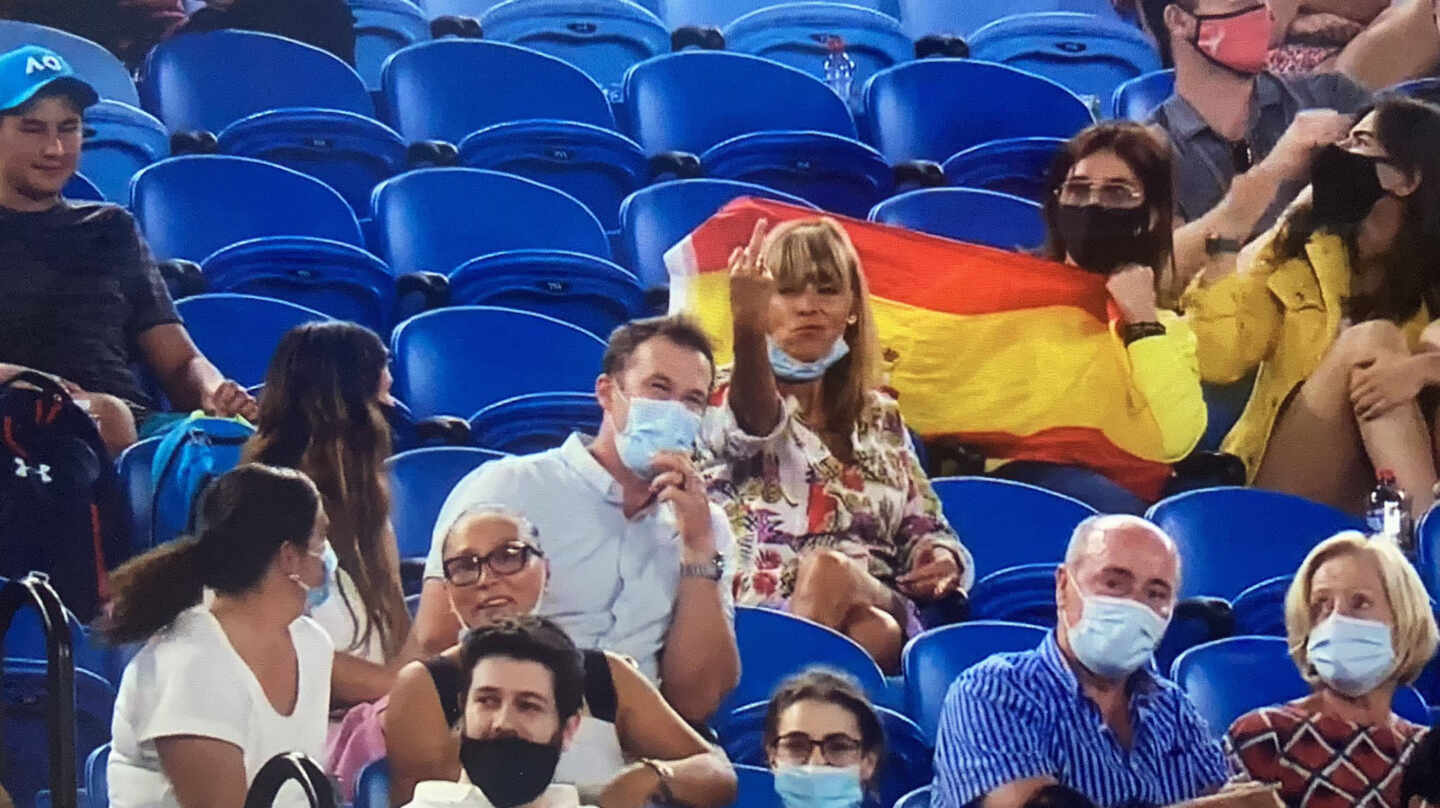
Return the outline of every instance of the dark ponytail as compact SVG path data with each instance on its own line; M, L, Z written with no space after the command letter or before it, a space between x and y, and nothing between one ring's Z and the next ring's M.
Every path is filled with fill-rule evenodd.
M107 614L99 625L108 640L115 643L141 642L170 624L182 611L199 603L205 586L227 595L242 594L260 582L282 545L288 542L302 549L307 548L319 507L320 497L313 483L299 471L252 463L239 466L214 480L202 493L196 513L194 535L180 538L130 560L110 574L112 596Z

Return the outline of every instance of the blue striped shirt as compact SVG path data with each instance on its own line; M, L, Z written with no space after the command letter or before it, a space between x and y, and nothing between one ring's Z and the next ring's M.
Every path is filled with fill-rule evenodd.
M1000 786L1023 779L1048 776L1088 797L1101 808L1167 805L1198 796L1222 785L1229 775L1221 746L1210 734L1203 719L1176 685L1143 669L1130 679L1133 742L1127 750L1104 722L1098 707L1085 695L1051 632L1034 651L995 655L959 675L946 696L935 755L932 805L936 808L958 808L970 804Z

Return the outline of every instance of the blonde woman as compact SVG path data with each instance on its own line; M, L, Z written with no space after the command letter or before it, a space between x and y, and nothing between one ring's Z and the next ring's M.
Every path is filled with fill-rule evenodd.
M1372 791L1379 797L1374 804L1403 805L1399 799L1404 771L1427 730L1392 713L1391 702L1396 688L1414 682L1437 648L1437 630L1427 593L1413 568L1393 543L1368 540L1358 532L1342 532L1315 547L1302 564L1286 596L1285 617L1292 659L1314 692L1291 703L1262 708L1237 719L1228 732L1227 743L1238 779L1278 784L1280 798L1292 808L1369 802ZM1323 776L1344 771L1345 777ZM1317 777L1327 784L1316 788Z
M749 244L734 251L730 263L735 362L722 376L700 441L712 494L724 504L741 547L736 603L784 609L845 633L866 648L886 670L896 670L905 638L919 629L914 603L943 597L972 584L974 564L948 523L913 452L895 400L875 387L876 337L864 275L854 247L839 223L825 218L786 222L767 234L765 221L758 222Z

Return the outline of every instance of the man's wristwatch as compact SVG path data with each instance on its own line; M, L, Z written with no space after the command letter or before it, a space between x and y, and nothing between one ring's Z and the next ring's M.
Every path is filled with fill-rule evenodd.
M724 556L717 553L710 561L706 562L690 564L682 564L680 568L680 574L682 578L689 577L702 578L717 582L723 577L725 561Z

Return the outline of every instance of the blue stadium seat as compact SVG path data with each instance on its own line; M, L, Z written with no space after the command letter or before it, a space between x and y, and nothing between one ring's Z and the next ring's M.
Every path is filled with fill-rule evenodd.
M420 0L419 5L429 18L433 19L443 16L454 16L471 17L478 20L489 8L500 4L504 0Z
M1017 565L990 572L976 582L969 594L971 619L1015 622L1050 628L1056 624L1055 579L1058 562Z
M113 646L98 636L67 608L66 614L71 640L72 658L77 671L82 669L98 676L114 689L118 690L126 663L139 649L140 645ZM42 621L38 612L32 609L21 609L14 614L10 627L4 638L4 657L9 658L22 658L44 660L47 656L47 643ZM0 585L6 581L0 578Z
M1005 249L1026 249L1036 247L1045 240L1045 227L1039 203L993 191L953 188L928 188L902 193L877 205L868 214L871 221L908 228L948 238Z
M84 140L80 160L80 169L96 186L107 200L123 205L129 203L131 178L141 169L170 155L169 135L157 119L136 107L116 101L103 100L85 112L86 136Z
M1138 121L1146 121L1152 112L1173 94L1174 80L1174 69L1154 71L1128 80L1115 89L1110 106L1111 118Z
M395 307L395 278L383 262L361 248L333 240L299 237L270 237L240 242L221 249L205 259L201 267L210 292L231 292L274 298L310 308L337 319L355 321L381 334L388 334Z
M688 51L655 57L630 68L623 81L622 127L650 153L682 151L699 155L712 146L737 136L763 131L818 131L855 139L856 129L847 105L821 81L801 71L757 57L719 51Z
M574 197L534 181L502 173L468 168L436 168L411 171L380 184L373 193L377 250L396 274L424 271L450 273L472 259L502 251L522 249L553 249L568 250L609 259L609 241L598 219Z
M1033 625L995 621L974 621L929 630L909 640L902 655L907 711L932 743L936 737L943 700L950 685L963 671L993 654L1026 651L1037 647L1046 634L1045 630Z
M38 45L52 50L66 60L74 71L94 88L101 98L114 100L133 106L139 106L139 99L134 82L122 62L106 48L85 38L60 30L40 25L12 20L0 20L0 53L29 45Z
M386 460L391 496L391 520L395 531L400 559L423 557L428 554L436 520L446 498L461 478L484 463L505 456L498 452L470 447L439 446L419 448L397 454Z
M382 87L390 123L409 140L443 140L458 144L469 134L495 124L528 119L552 119L585 123L612 129L615 122L603 88L582 71L556 58L515 45L466 39L446 39L419 43L399 51L387 61L382 72Z
M1358 519L1329 507L1291 495L1255 489L1222 487L1197 490L1170 497L1152 506L1146 515L1175 539L1185 566L1180 595L1232 598L1251 585L1276 576L1294 573L1310 549L1321 541L1343 530L1364 529ZM1236 554L1236 547L1246 548L1244 553Z
M932 0L900 0L900 17L908 34L916 39L929 34L953 34L968 38L985 25L1008 15L1049 12L1075 12L1088 14L1119 21L1119 15L1109 0L1024 0L1002 3L936 2Z
M469 421L472 439L477 446L511 454L530 454L560 446L574 431L592 436L597 433L604 414L593 392L545 392L518 396L489 405L473 415Z
M1286 636L1284 605L1286 595L1294 576L1287 574L1265 580L1248 587L1233 599L1232 612L1235 622L1235 635Z
M429 21L417 5L409 0L347 0L355 19L355 68L370 91L379 91L382 66L390 55L410 45L430 38Z
M85 762L84 773L84 783L86 798L82 803L87 808L108 808L108 762L111 746L108 742L93 751Z
M1440 592L1440 507L1433 507L1418 520L1414 530L1417 556L1415 566L1432 598Z
M164 438L157 436L137 442L126 448L116 460L118 474L129 506L128 513L131 529L131 546L138 554L154 545L151 536L153 526L152 510L155 485L152 470L152 464L158 444Z
M3 664L3 700L0 704L3 716L3 732L4 786L17 806L34 805L36 793L49 787L49 764L48 743L36 741L48 737L47 715L50 702L46 660L6 657ZM74 672L75 696L75 733L76 761L84 761L96 749L109 741L115 698L115 689L96 673L77 667ZM83 769L77 773L77 787L83 784Z
M392 337L395 394L409 404L418 419L440 414L465 416L495 402L525 393L592 388L606 343L579 327L543 315L497 307L465 306L425 312L397 325Z
M711 179L693 179L659 183L637 191L623 202L620 211L621 232L619 249L623 263L636 274L646 289L668 287L668 275L663 260L663 254L726 204L734 199L750 196L810 207L815 206L798 197L753 184Z
M353 808L390 808L389 791L390 782L387 758L381 758L367 765L361 770L356 787Z
M893 808L930 808L931 804L931 786L927 785L916 789L900 798L895 804Z
M62 190L62 196L67 199L76 201L99 202L107 201L98 187L83 174L77 172L71 176Z
M485 39L520 45L559 58L580 69L603 86L612 100L618 100L622 77L629 67L651 57L669 52L671 47L669 30L657 15L643 6L626 0L510 0L491 7L480 19Z
M948 183L952 186L975 188L1005 193L1042 204L1049 193L1046 180L1050 165L1066 143L1065 139L1050 137L1022 137L990 141L970 147L948 158L942 165Z
M225 30L173 37L151 50L143 70L142 92L143 106L174 132L202 130L218 133L230 124L255 113L282 108L307 107L350 112L373 118L375 108L364 83L350 66L324 50L284 37L248 31Z
M271 358L284 335L292 328L307 322L332 319L321 312L279 300L249 295L220 293L194 296L177 301L176 306L192 339L203 354L227 377L246 387L262 383Z
M772 0L664 0L663 5L667 22L673 28L685 26L710 26L721 28L746 15L777 4ZM846 4L871 9L885 13L892 17L898 17L898 7L894 0L847 0Z
M731 808L783 808L783 803L774 787L773 772L765 766L734 764L734 768L737 779L737 797Z
M1093 508L1073 498L1024 483L985 477L942 477L931 480L932 487L942 504L946 518L973 555L978 576L1022 564L1061 562L1073 529L1084 519L1097 513Z
M1440 104L1440 78L1429 77L1416 79L1400 83L1391 88L1393 92Z
M460 163L467 167L505 172L537 181L568 193L586 205L609 232L618 229L618 209L624 197L647 184L650 170L648 157L634 141L609 129L582 123L548 120L526 120L489 126L466 137L459 145Z
M996 139L1037 136L1067 138L1094 122L1089 109L1080 98L1056 82L1006 66L963 59L932 58L905 63L876 74L866 85L865 95L871 141L891 163L912 160L943 161L969 147ZM944 3L937 5L956 9L964 4Z
M1247 405L1254 387L1256 371L1237 381L1225 384L1202 382L1202 394L1207 410L1207 427L1197 447L1198 450L1217 451Z
M371 191L381 182L405 170L407 145L394 130L368 117L343 111L292 108L258 113L233 122L219 134L219 147L222 153L265 160L303 173L321 180L337 191L359 216L368 217ZM394 0L405 4L409 0Z
M970 36L971 58L1003 64L1054 80L1084 99L1096 115L1104 114L1117 87L1126 81L1162 67L1155 44L1132 24L1115 19L1113 15L1102 17L1083 13L1051 12L1009 16L986 25Z
M876 150L853 139L820 132L765 132L732 138L707 150L700 158L707 176L757 184L804 198L826 210L855 218L863 218L873 206L890 195L894 187L893 170Z
M183 258L200 262L217 250L241 241L267 236L308 236L331 239L362 247L361 230L353 212L337 192L316 179L282 167L253 159L215 155L189 155L165 159L138 172L132 185L130 206L155 254L160 259Z
M642 314L644 309L643 291L632 273L607 260L579 253L553 250L517 250L488 255L465 263L449 276L450 304L502 306L544 314L578 326L601 338L607 337L614 328Z

